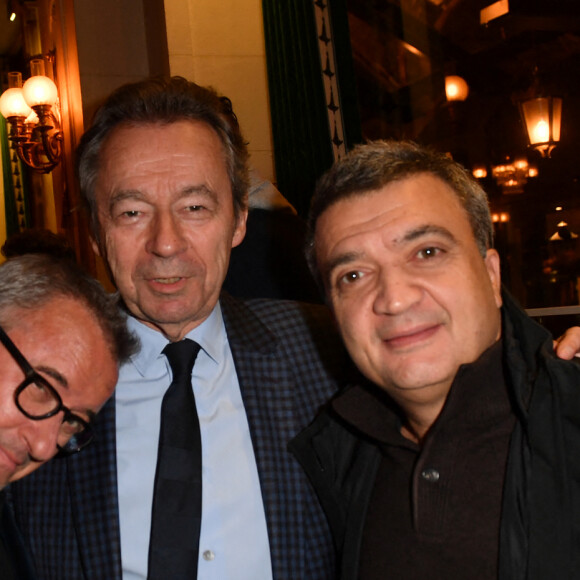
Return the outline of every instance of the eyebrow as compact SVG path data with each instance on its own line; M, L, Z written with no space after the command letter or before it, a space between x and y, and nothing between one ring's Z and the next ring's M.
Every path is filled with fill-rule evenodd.
M456 243L457 241L456 237L446 228L431 224L426 224L413 229L408 232L399 240L395 240L395 243L400 244L414 241L424 236L433 234L442 236L451 242Z
M212 199L212 200L217 201L217 196L216 192L205 184L200 185L187 187L182 190L179 196L179 199L187 196L193 194L201 194Z
M68 381L65 376L58 371L52 367L43 366L38 366L33 368L37 373L41 372L45 374L53 379L59 383L63 388L68 389L69 385Z
M400 245L415 241L427 235L440 235L452 243L457 243L456 237L446 228L431 224L425 224L412 229L407 232L400 238L394 240L395 245ZM363 251L353 251L341 254L337 256L329 262L325 270L325 279L328 281L332 272L338 267L355 261L365 255Z
M341 254L329 262L325 270L325 274L324 279L328 282L333 271L340 266L353 262L360 257L363 256L363 252L353 252L355 251Z

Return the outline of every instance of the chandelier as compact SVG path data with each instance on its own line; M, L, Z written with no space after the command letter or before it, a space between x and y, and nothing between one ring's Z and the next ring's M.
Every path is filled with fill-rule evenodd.
M504 194L510 194L523 193L525 185L529 178L537 177L538 173L538 169L534 166L529 165L528 161L524 158L520 158L513 161L506 160L506 162L491 167L492 175Z

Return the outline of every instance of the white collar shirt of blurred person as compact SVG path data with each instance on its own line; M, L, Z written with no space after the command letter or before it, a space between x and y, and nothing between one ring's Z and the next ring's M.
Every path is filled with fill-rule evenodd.
M272 576L267 528L256 463L245 410L219 303L207 320L186 335L202 346L193 370L192 382L200 424L202 444L202 517L198 571L198 577L207 580L271 580ZM131 317L128 326L140 338L142 345L140 353L121 369L116 392L117 458L123 580L142 580L147 578L147 560L151 523L151 511L162 398L170 382L169 366L165 356L160 353L169 341L160 333Z

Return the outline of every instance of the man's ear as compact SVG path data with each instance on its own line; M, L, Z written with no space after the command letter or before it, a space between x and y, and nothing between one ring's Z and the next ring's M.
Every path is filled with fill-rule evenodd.
M247 207L244 209L239 211L238 215L236 219L236 223L232 240L232 248L238 246L243 240L245 236L246 232L246 228L248 213L248 209Z
M93 236L91 235L89 239L90 239L91 246L93 250L96 255L102 257L99 245Z
M488 249L486 254L485 261L486 268L490 279L494 294L496 305L497 303L498 308L502 306L501 287L501 282L500 259L498 252L494 249Z

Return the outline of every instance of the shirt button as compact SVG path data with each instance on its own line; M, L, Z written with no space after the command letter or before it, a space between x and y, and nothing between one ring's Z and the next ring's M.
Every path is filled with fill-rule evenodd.
M438 481L440 477L440 473L435 469L431 468L427 469L426 469L421 472L421 476L427 481L434 483Z
M212 561L215 559L215 555L213 551L209 550L205 550L203 553L203 559L206 561Z

